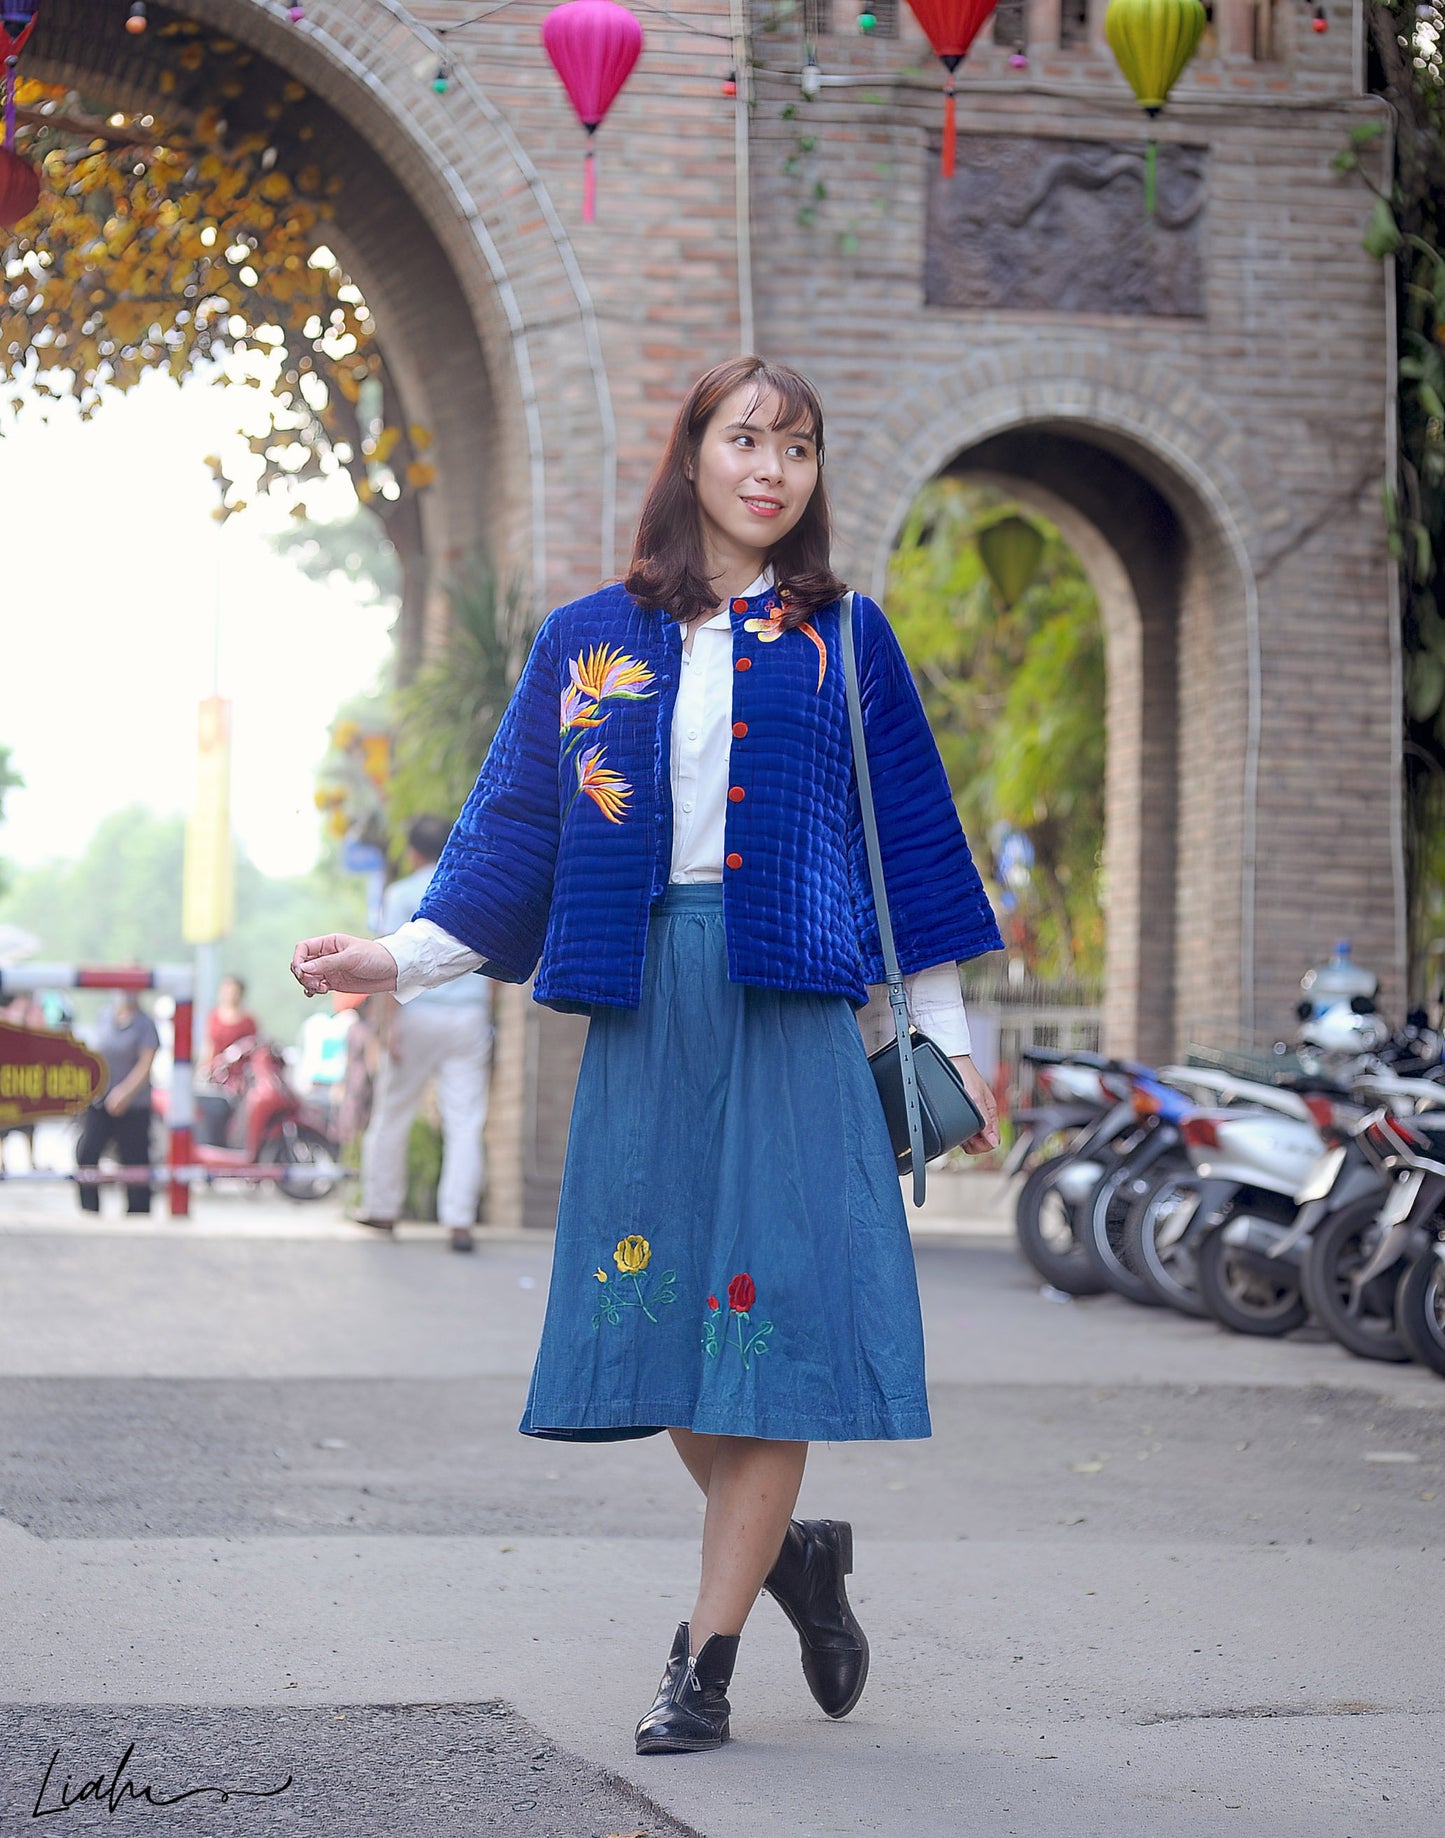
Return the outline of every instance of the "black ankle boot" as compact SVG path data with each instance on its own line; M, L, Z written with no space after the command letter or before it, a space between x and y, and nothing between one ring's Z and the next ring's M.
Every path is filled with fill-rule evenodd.
M655 1702L636 1727L636 1747L638 1755L717 1749L730 1739L730 1707L726 1693L734 1666L740 1637L713 1634L691 1659L689 1625L685 1622L679 1626Z
M764 1584L799 1634L804 1677L814 1698L831 1718L845 1717L862 1696L869 1665L869 1644L848 1602L844 1578L851 1572L853 1561L852 1528L846 1521L791 1521L778 1559Z

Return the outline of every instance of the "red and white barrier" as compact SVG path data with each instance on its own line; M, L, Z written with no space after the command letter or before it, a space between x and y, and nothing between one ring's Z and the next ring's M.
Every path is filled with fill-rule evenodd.
M193 1036L194 973L190 965L167 964L154 966L104 967L32 962L0 968L0 1001L15 994L31 994L48 989L67 988L138 992L150 989L173 997L173 1059L168 1111L170 1129L167 1168L169 1208L173 1218L189 1215L189 1183L203 1174L192 1167L194 1107ZM151 1179L152 1169L109 1172L103 1177L83 1171L62 1178L118 1180L132 1173L136 1181ZM47 1174L36 1178L56 1179Z

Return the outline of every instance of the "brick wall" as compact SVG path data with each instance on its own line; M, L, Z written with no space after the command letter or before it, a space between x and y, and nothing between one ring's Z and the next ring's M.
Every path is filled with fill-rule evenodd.
M1386 412L1385 275L1360 252L1365 195L1329 169L1351 126L1379 116L1359 90L1359 21L1333 3L1327 35L1311 33L1307 6L1275 0L1268 44L1253 41L1254 7L1219 0L1211 36L1157 127L1159 139L1208 147L1203 316L1192 321L926 308L921 291L925 222L941 116L941 72L905 9L898 36L858 37L845 0L816 50L827 81L815 102L801 98L799 29L756 0L749 146L758 346L813 373L830 407L830 472L842 563L863 586L881 588L891 541L914 492L941 468L986 468L1071 528L1104 599L1110 663L1109 1007L1114 1044L1160 1051L1212 1019L1269 1030L1287 1024L1297 975L1343 931L1399 995L1389 807L1396 764L1385 557L1378 507ZM536 40L544 6L525 0L480 19L460 0L312 0L300 28L260 0L194 0L191 10L296 71L372 149L340 213L404 389L438 428L443 479L428 507L428 536L443 567L481 532L529 579L539 612L620 569L649 468L686 384L739 341L734 105L721 91L733 61L726 6L692 0L641 14L648 49L600 132L598 222L580 222L583 135ZM986 31L959 75L960 169L967 176L969 132L1139 143L1145 124L1102 44L1097 0L1080 46L1060 48L1058 0L1028 0L1026 71ZM581 1029L506 991L500 1001L488 1216L547 1224ZM449 90L432 93L436 28L448 26ZM50 0L83 16L100 0Z

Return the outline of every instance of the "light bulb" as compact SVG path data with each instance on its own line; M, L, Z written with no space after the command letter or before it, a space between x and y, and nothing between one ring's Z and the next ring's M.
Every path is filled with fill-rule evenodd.
M821 90L823 73L815 61L810 60L802 69L800 81L802 92L807 99L814 100Z

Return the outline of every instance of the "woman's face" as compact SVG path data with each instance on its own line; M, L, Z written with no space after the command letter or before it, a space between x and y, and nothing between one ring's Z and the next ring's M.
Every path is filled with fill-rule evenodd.
M816 487L820 465L812 432L798 427L775 429L771 424L781 409L777 394L744 383L719 402L702 435L692 477L709 549L755 551L762 559L797 525Z

